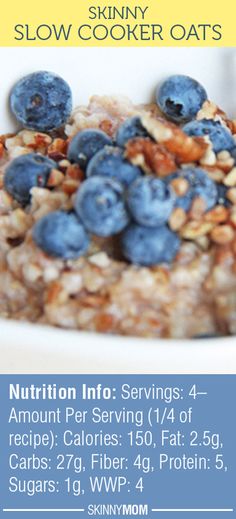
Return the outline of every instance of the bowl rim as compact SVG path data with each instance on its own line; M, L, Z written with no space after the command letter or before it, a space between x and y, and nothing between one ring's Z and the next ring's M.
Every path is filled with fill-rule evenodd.
M163 339L131 337L74 330L66 330L46 325L36 324L20 321L0 319L0 324L2 337L1 344L0 373L90 373L156 373L189 374L193 373L206 374L236 374L236 347L235 336L212 339Z

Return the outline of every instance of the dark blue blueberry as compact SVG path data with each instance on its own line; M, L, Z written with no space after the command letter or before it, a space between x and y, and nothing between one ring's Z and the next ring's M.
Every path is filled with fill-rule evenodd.
M170 119L176 122L184 122L193 119L207 98L207 94L204 88L195 80L187 76L181 75L173 75L163 82L161 86L157 91L157 104L165 115Z
M24 77L17 82L11 91L10 100L11 109L18 121L26 128L39 131L49 131L61 127L67 120L70 115L72 108L72 95L69 85L59 76L53 73L45 71L39 71Z
M137 137L147 137L149 136L145 128L143 127L139 116L135 116L127 119L118 129L116 136L116 141L118 146L122 147L126 146L125 145L128 141Z
M195 120L187 124L183 127L183 131L190 136L208 136L213 146L213 150L217 153L223 150L227 150L229 151L233 149L235 145L235 142L231 133L228 128L224 127L219 121L216 121L207 119L203 119L199 121Z
M128 214L125 207L123 187L120 183L112 179L101 177L92 177L83 182L78 191L75 202L75 210L81 219L87 230L96 235L106 237L119 233L128 224L129 220Z
M38 247L42 249L48 255L64 259L74 259L78 258L84 254L88 248L89 244L89 238L83 226L76 215L72 212L68 213L60 210L50 213L45 216L36 223L33 229L33 239Z
M151 176L146 177L142 177L136 180L129 188L127 195L127 204L132 216L137 223L150 227L155 227L167 222L174 206L175 198L173 190L166 183L159 179Z
M227 197L227 193L229 189L229 188L222 184L217 183L216 185L217 187L217 205L224 205L225 207L229 207L232 205Z
M30 190L34 187L45 187L50 173L52 169L57 167L54 161L40 154L30 153L32 154L22 155L14 159L6 169L4 180L4 187L8 193L22 205L26 205L30 200Z
M175 205L176 207L180 207L186 211L190 209L193 199L197 197L201 197L204 201L206 205L206 210L213 208L217 204L217 200L218 194L216 184L207 174L205 171L200 168L187 168L178 170L177 172L166 177L166 181L169 183L174 179L178 178L182 178L186 179L189 185L189 189L184 196L178 197L176 198Z
M72 140L69 145L68 152L68 159L72 162L78 163L81 168L85 169L90 159L99 151L104 148L105 145L112 145L112 141L110 137L104 132L100 130L96 129L85 129L76 134Z
M120 148L116 147L110 147L108 146L96 154L91 160L88 165L86 173L88 177L95 176L101 176L111 178L117 180L126 186L130 185L135 179L142 175L141 169L129 163L123 156L123 152Z
M236 163L236 145L230 152L231 155L234 159Z
M146 266L150 266L162 263L169 263L173 261L180 247L180 238L165 225L155 228L146 227L135 224L131 224L124 232L122 236L122 247L124 256L132 263Z

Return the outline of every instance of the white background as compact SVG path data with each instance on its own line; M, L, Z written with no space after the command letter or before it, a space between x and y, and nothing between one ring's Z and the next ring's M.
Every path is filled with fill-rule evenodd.
M209 97L221 106L231 115L236 115L236 49L231 48L86 48L6 48L0 47L1 74L0 83L0 132L4 133L15 129L15 121L11 118L8 107L9 92L16 81L24 75L37 70L49 70L58 73L68 81L72 89L74 101L74 105L87 103L90 96L94 94L122 94L130 96L135 103L149 102L154 96L155 89L159 82L170 74L179 73L190 75L203 83L208 93Z

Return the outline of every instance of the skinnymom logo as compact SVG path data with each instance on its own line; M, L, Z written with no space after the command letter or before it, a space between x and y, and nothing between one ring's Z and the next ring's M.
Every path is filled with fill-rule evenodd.
M88 515L98 515L103 516L107 515L109 516L113 515L124 516L124 515L129 516L147 516L149 511L147 504L120 504L122 505L116 504L101 504L97 505L93 504L88 504Z

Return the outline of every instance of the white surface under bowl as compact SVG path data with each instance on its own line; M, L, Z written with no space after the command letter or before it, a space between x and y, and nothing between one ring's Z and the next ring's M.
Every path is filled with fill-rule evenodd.
M191 75L203 83L210 97L232 116L236 116L236 69L235 50L231 48L92 48L85 49L72 48L0 48L0 58L2 66L0 100L0 134L16 130L16 124L9 111L8 104L9 92L15 82L24 75L37 70L51 70L63 76L71 85L74 98L74 105L86 103L92 94L123 94L129 96L135 103L148 102L153 98L156 85L170 74L179 73ZM0 373L199 373L236 373L236 341L234 337L229 338L187 341L151 340L118 337L67 331L23 323L1 320L0 325L1 334L0 365Z

